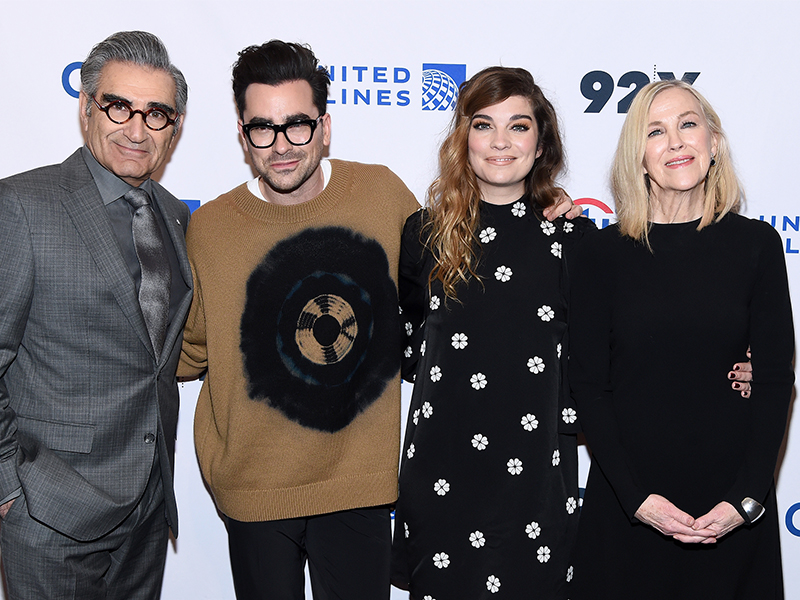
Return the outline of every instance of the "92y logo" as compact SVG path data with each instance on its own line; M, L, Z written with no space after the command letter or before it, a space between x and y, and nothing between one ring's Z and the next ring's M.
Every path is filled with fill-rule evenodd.
M604 71L595 70L588 73L581 80L580 89L583 96L591 101L584 112L589 113L599 113L606 105L611 98L615 90L615 84L611 75ZM617 113L627 113L633 99L640 89L652 81L648 75L640 71L631 71L621 75L616 86L623 88L634 88L617 103ZM681 79L691 85L699 76L701 72L685 72ZM673 72L656 72L659 80L672 80L676 77Z

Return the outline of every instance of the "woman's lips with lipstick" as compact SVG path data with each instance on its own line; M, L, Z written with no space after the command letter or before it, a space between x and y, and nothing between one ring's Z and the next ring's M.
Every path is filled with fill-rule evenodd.
M669 168L678 168L690 163L694 161L694 157L690 156L682 156L674 159L665 163L665 166Z

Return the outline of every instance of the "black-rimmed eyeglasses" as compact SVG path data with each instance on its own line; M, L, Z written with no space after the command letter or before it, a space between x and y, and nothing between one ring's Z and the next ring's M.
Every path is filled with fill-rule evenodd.
M294 146L300 146L308 144L312 139L316 128L322 118L321 116L313 120L298 120L280 125L261 123L242 124L242 129L251 146L261 149L269 148L275 143L278 133L283 133L288 142Z
M150 130L159 131L170 125L174 125L177 120L168 116L164 109L157 107L151 108L145 111L139 110L135 110L126 102L122 100L116 100L111 102L105 106L101 106L94 96L91 96L98 109L106 113L107 117L113 122L117 124L123 124L130 120L137 113L142 115L145 124Z

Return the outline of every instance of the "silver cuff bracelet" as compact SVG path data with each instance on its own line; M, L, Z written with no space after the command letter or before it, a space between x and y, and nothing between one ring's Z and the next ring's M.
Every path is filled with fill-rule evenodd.
M742 500L741 505L748 518L749 523L753 523L759 519L764 514L765 510L761 504L755 500L749 497L746 497Z

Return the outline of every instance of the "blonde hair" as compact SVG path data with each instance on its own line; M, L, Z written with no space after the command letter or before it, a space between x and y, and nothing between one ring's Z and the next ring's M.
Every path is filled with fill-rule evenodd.
M435 263L429 277L429 285L436 280L441 281L446 297L457 300L456 288L459 282L468 283L471 278L480 279L475 271L479 257L479 243L477 238L481 196L476 175L469 163L468 140L472 117L479 111L514 96L521 96L529 101L538 130L538 145L542 152L525 180L526 196L544 207L552 205L562 192L553 182L564 166L563 150L555 111L528 71L520 68L490 67L476 74L461 86L450 130L439 152L439 174L430 187L427 194L428 211L431 218L423 226L422 239L434 258Z
M700 230L715 221L719 221L727 212L737 212L744 194L734 170L729 144L718 115L704 97L690 85L680 80L669 80L650 83L641 89L633 100L622 128L611 172L611 186L621 233L650 247L648 236L651 218L649 181L643 170L650 108L656 96L665 90L675 88L687 91L697 99L712 133L716 138L717 150L714 158L716 165L710 168L705 181L705 194L702 217L697 229Z

